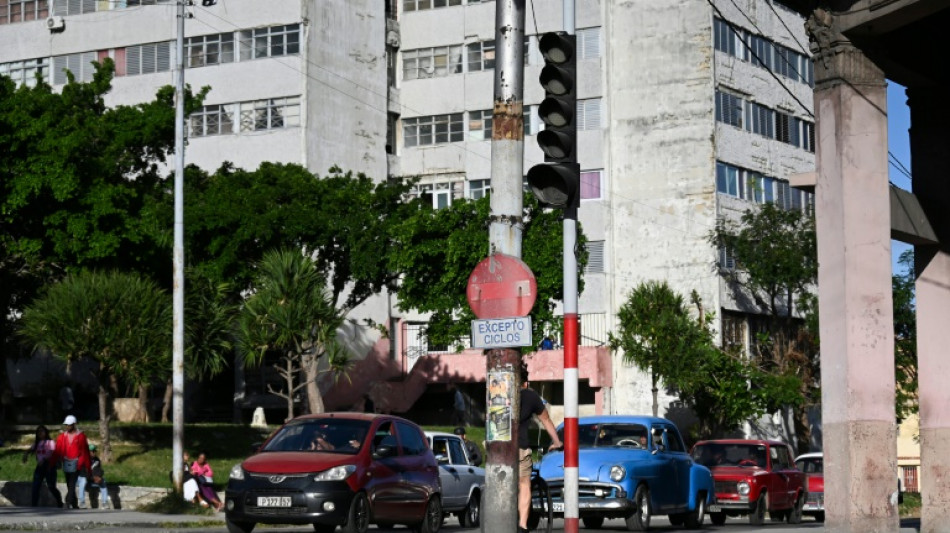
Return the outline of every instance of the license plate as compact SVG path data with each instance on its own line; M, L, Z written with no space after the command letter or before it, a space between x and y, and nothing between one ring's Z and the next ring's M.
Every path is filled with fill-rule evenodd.
M719 505L710 505L708 508L708 512L710 512L717 513L722 511L722 507Z
M260 507L291 507L291 497L257 497L257 505Z
M564 511L564 503L562 502L552 502L553 512L558 513L563 513Z

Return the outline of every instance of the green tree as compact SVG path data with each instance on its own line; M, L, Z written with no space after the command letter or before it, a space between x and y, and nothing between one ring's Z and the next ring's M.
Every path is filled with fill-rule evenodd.
M346 372L350 356L337 340L337 329L343 324L344 316L333 304L331 292L315 261L306 256L299 250L284 249L267 253L258 265L259 273L254 280L253 293L246 301L240 320L239 336L248 364L261 364L269 351L279 353L282 359L274 367L285 380L286 386L281 392L269 387L269 391L287 400L288 420L294 416L293 399L298 390L306 389L310 413L321 413L324 409L318 381L320 374L326 370L338 376ZM321 359L326 363L325 370L321 370ZM300 383L296 378L297 374L304 375Z
M800 401L792 406L797 451L802 454L810 449L812 431L807 411L819 403L820 370L817 334L810 325L817 324L812 315L817 311L812 293L817 283L817 252L814 219L811 214L795 209L785 210L770 202L746 211L738 222L721 218L709 236L710 242L733 257L735 261L735 269L720 268L721 273L730 281L736 301L745 302L747 309L768 317L753 329L751 355L759 370L780 380L796 378L800 384Z
M436 210L420 203L411 204L415 210L394 227L394 247L391 253L390 271L403 274L397 293L400 307L432 314L425 331L429 342L436 345L452 345L470 334L470 321L475 318L466 301L466 288L469 276L476 265L489 254L488 230L490 206L488 196L477 200L454 200L450 206ZM524 200L522 259L536 276L538 289L537 302L531 313L535 339L540 340L544 334L561 327L554 314L555 302L562 299L562 221L560 211L542 210L532 195L526 194ZM587 263L586 238L579 228L577 248L579 273ZM579 290L583 289L583 278L579 282Z
M90 359L97 363L99 422L104 462L110 462L112 458L109 428L111 417L109 395L113 376L135 383L147 382L170 365L171 331L171 297L152 281L140 275L114 271L106 272L82 271L47 287L44 293L24 310L19 334L36 349L44 349L70 364L81 359Z
M900 420L917 413L919 408L917 393L918 388L915 283L914 253L911 248L901 254L898 261L904 271L892 276L895 347L896 395L896 414Z
M316 268L325 278L333 303L344 315L371 296L395 285L398 275L389 269L387 257L393 250L391 227L402 220L409 206L402 200L410 185L392 181L376 182L364 175L332 169L327 176L319 177L299 165L263 163L257 170L249 171L225 165L212 174L193 167L188 169L185 198L188 217L185 229L189 264L202 275L218 283L227 282L236 294L250 287L255 274L254 266L268 251L280 248L303 248L313 257ZM171 203L165 205L165 218L171 220Z
M97 65L92 82L76 83L70 75L69 82L56 92L47 83L18 87L8 77L0 76L0 264L0 345L12 346L19 313L45 285L82 269L114 269L143 272L170 286L171 269L167 267L171 241L162 237L154 205L162 200L161 165L172 151L175 127L172 87L162 87L152 101L132 106L106 107L105 102L115 70L111 58ZM207 88L194 98L188 92L186 106L189 111L200 105ZM7 365L0 359L0 374ZM0 387L6 386L6 379L0 379Z

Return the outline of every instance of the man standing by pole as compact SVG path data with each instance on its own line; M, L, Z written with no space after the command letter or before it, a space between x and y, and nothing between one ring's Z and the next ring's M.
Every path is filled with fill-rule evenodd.
M525 0L497 0L496 5L496 22L493 120L491 150L491 212L489 232L490 254L498 253L520 258L522 246L523 188L523 69ZM493 511L482 516L481 531L493 533L514 533L517 526L518 444L512 436L518 434L518 418L511 413L519 413L520 403L519 388L521 360L519 350L510 348L496 348L487 351L486 366L487 376L497 384L488 390L488 407L496 406L500 417L493 419L489 427L499 430L489 432L487 445L486 486L484 507Z
M527 366L523 364L521 370L522 387L520 397L519 430L518 434L519 456L519 516L518 533L528 533L527 524L531 503L531 496L530 481L533 462L528 432L529 422L536 415L552 441L549 447L549 452L561 448L562 444L543 401L537 393L528 387L529 381L528 377Z

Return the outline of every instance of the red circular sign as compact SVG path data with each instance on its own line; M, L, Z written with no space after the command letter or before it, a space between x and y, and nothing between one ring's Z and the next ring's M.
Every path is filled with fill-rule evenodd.
M483 260L472 270L467 287L467 300L474 314L481 319L489 319L528 316L537 298L537 282L529 267L518 258L502 254L495 254Z

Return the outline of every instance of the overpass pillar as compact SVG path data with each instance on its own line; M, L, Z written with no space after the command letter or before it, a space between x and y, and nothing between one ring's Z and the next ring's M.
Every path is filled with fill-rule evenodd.
M886 100L886 83L883 72L858 50L834 26L833 16L817 8L807 22L815 63L816 158L817 162L816 217L818 243L823 441L825 460L825 483L826 531L846 533L898 532L899 528L896 488L896 432L894 398L893 326Z
M934 533L945 531L950 523L950 389L946 381L950 373L950 354L946 351L950 343L950 330L947 326L947 318L950 314L950 189L948 177L950 170L950 137L946 125L950 119L947 103L946 87L910 88L908 92L911 114L911 141L913 190L938 238L939 245L915 246L918 369L921 458L920 489L922 495L921 532Z

